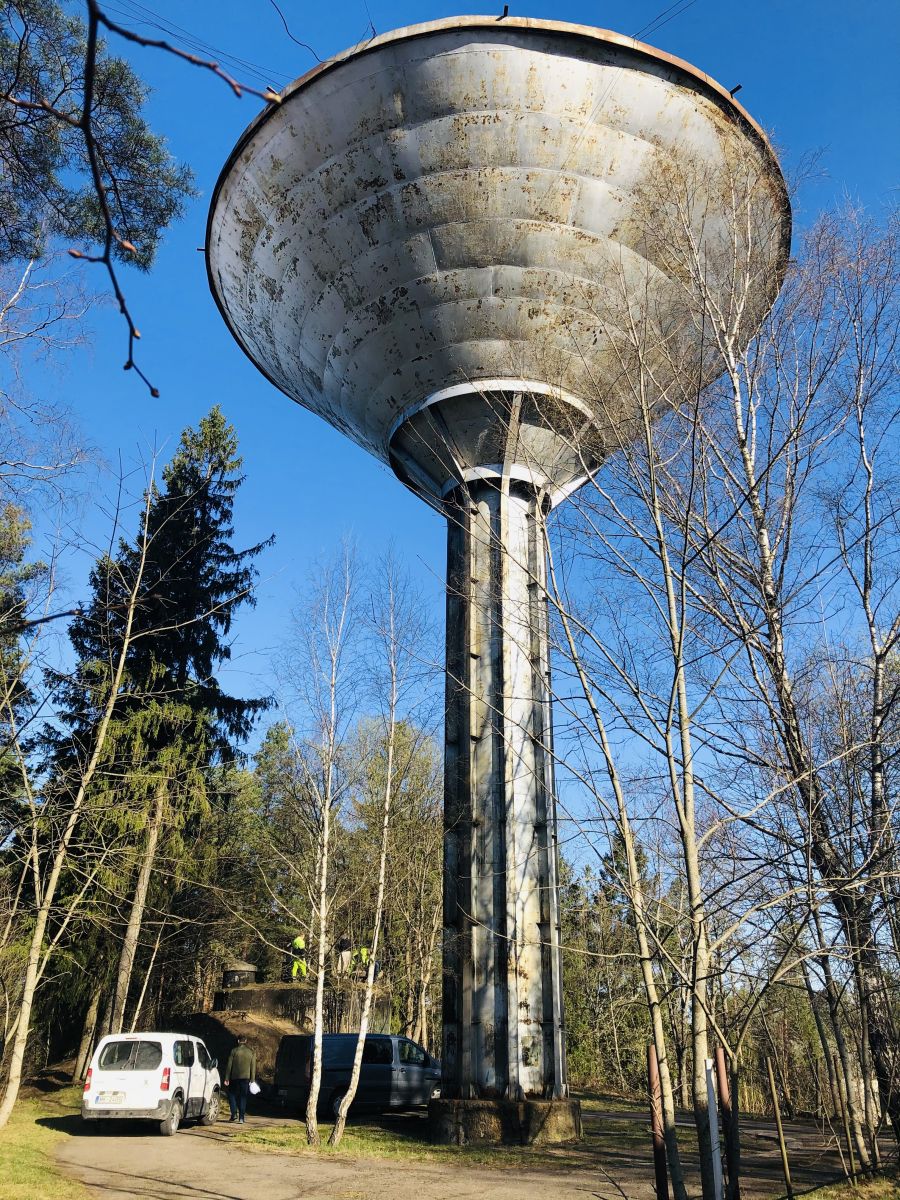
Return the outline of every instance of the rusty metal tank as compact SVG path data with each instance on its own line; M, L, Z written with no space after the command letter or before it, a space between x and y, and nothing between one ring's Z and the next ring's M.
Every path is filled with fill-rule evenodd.
M556 846L542 537L545 513L584 481L628 432L635 396L625 345L635 297L652 292L660 346L649 373L659 406L680 379L706 383L720 368L685 313L691 270L656 232L667 190L692 183L691 234L699 259L708 259L732 238L737 222L715 180L730 166L754 178L755 266L743 296L737 340L745 343L776 296L790 249L790 210L779 166L762 130L725 89L689 64L609 31L541 19L458 17L402 29L357 45L300 77L247 128L220 176L211 204L206 254L212 294L238 343L275 386L393 467L400 479L449 516L446 758L444 1092L450 1098L561 1098L567 1095L558 934Z

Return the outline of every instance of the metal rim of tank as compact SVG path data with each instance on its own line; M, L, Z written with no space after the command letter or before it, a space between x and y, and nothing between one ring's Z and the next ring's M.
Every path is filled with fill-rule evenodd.
M780 186L783 253L776 269L776 286L772 291L769 308L778 296L787 268L791 247L792 215L787 188L777 156L765 131L727 89L711 77L686 61L650 45L607 29L540 18L483 16L483 15L449 17L400 28L356 44L318 64L289 84L278 95L278 101L269 103L244 129L221 170L212 191L206 226L204 253L209 289L229 332L244 354L275 389L296 402L274 379L266 367L252 355L238 335L216 285L211 264L212 228L222 188L248 143L266 121L296 95L324 74L338 68L349 60L366 56L390 44L424 38L436 33L504 27L609 45L633 52L635 56L663 64L687 77L695 88L699 83L712 101L762 147L772 164L771 178Z

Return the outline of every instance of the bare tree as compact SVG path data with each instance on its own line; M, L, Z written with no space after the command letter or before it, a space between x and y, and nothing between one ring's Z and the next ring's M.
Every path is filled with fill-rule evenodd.
M618 362L617 389L609 395L610 427L620 432L607 463L563 510L550 597L563 627L563 651L588 709L584 714L569 697L558 696L574 740L588 739L611 784L610 820L627 848L622 889L632 907L655 1041L660 1045L656 980L662 968L689 989L694 1097L704 1195L712 1195L711 1131L706 1111L704 1067L714 1030L736 1070L768 989L796 969L806 953L799 935L778 940L781 915L820 902L785 864L801 862L805 841L787 841L782 819L788 796L812 776L808 757L787 780L772 752L772 726L740 710L735 699L753 694L763 709L771 678L754 655L765 635L759 608L785 581L747 558L746 549L791 541L790 511L798 485L811 475L834 427L831 414L817 413L818 427L804 423L809 409L789 401L787 359L799 368L803 352L796 323L797 292L790 288L775 317L745 352L747 337L765 316L753 299L776 232L760 198L759 170L750 157L698 182L677 165L650 183L642 232L649 257L683 288L680 307L656 300L651 276L638 306L631 278L596 316ZM634 857L627 854L631 820L607 725L614 722L621 763L638 753L655 757L674 819L681 873L690 929L690 964L680 963L648 921ZM771 367L770 351L778 362L780 417L759 431L737 397ZM730 217L718 242L706 235L707 210L699 199L713 190ZM741 436L723 439L722 390L708 385L724 373ZM809 375L828 374L836 349L818 326L822 342L804 363ZM700 344L698 377L678 376L678 359L687 342ZM762 493L777 523L772 541L754 499ZM745 996L737 1011L716 1012L727 989ZM572 773L591 786L590 753ZM586 579L585 561L593 561L606 575ZM565 739L559 738L556 752L566 764ZM752 952L761 933L769 952ZM747 450L751 444L754 468L748 475Z
M806 852L847 949L863 1021L861 1070L865 1079L869 1052L886 1114L900 1138L900 1094L897 1089L896 1036L886 984L878 923L893 907L884 900L898 874L893 852L894 806L885 787L886 737L894 700L885 687L885 671L898 641L898 574L891 564L896 543L898 500L892 447L896 444L897 226L893 217L881 228L851 212L821 221L808 235L803 263L766 334L746 357L723 344L731 424L706 420L704 439L721 510L730 508L726 526L715 531L706 520L691 531L692 550L703 567L703 602L718 624L741 646L747 668L743 694L759 715L770 759L795 805L790 831ZM852 630L855 623L868 642L867 653L839 649L836 629ZM820 636L812 645L805 613L818 608ZM756 769L764 772L762 747L753 747ZM851 596L857 599L857 615L849 621Z
M111 662L100 705L100 714L85 761L73 786L73 794L66 813L62 815L58 830L51 824L54 840L49 845L42 840L39 854L36 848L31 858L35 876L35 911L7 1072L6 1086L0 1108L0 1129L8 1122L19 1092L35 994L51 953L61 937L76 907L83 899L93 881L97 867L85 874L82 885L68 902L67 911L48 946L45 941L48 923L54 911L59 884L68 860L70 847L86 815L91 785L103 759L110 730L122 695L126 664L136 626L139 599L150 540L143 538L135 572L123 581L122 634ZM45 821L45 814L39 811L34 798L38 790L33 781L25 747L18 740L15 746L31 808L33 823ZM150 510L150 496L148 492L143 509L143 527L145 531Z
M423 640L422 600L411 592L409 583L401 574L393 557L388 557L382 566L371 605L371 620L376 660L372 665L380 682L379 758L383 758L383 787L377 881L371 940L362 1011L349 1084L339 1103L329 1145L338 1146L342 1138L348 1114L357 1091L372 1003L377 959L382 931L392 814L397 784L406 774L409 762L416 754L422 739L421 733L404 739L398 735L401 716L420 670L418 658Z
M330 914L332 906L332 839L336 817L352 777L345 756L348 734L355 711L355 694L359 685L352 669L351 648L358 635L357 569L351 551L346 547L340 558L323 568L297 621L298 647L289 659L301 710L294 725L298 744L296 760L314 828L315 871L313 880L311 926L315 934L315 998L312 1071L306 1110L307 1141L313 1146L320 1143L317 1115L322 1073L322 1038L324 1026L324 1000L330 945Z

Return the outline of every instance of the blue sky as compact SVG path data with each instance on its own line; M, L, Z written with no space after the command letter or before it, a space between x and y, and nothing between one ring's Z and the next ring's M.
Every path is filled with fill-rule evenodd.
M229 336L208 293L202 247L209 195L222 165L240 133L261 105L253 96L237 101L220 81L158 52L115 44L154 89L147 112L155 129L166 136L174 155L193 166L199 193L182 220L169 231L151 274L124 271L128 299L142 333L140 363L162 393L152 400L135 375L122 372L126 348L120 320L110 306L95 314L91 349L71 351L62 371L31 370L31 390L53 396L73 410L87 438L110 465L159 445L167 458L181 431L218 402L238 430L247 476L237 512L238 544L250 544L275 532L277 544L262 557L258 608L238 621L229 686L238 691L264 693L270 685L270 654L286 638L296 585L345 537L355 540L365 555L378 555L392 543L439 611L444 557L442 520L396 482L390 472L314 416L294 405L260 377ZM631 36L659 18L644 40L691 62L729 88L742 84L740 99L779 146L788 173L807 153L822 150L821 176L804 186L794 217L799 227L846 193L874 208L897 196L900 98L900 4L894 0L860 0L851 7L833 0L678 0L635 0L594 5L570 0L557 4L511 3L512 14L597 24ZM290 40L270 0L151 0L152 8L127 0L108 0L109 15L142 32L162 36L137 16L157 14L215 47L261 68L260 75L228 63L230 70L251 84L280 87L315 64L313 56ZM372 21L377 32L478 8L472 5L345 0L319 5L279 0L292 31L324 58L361 39ZM84 556L68 560L66 568L70 588L79 595L90 563ZM90 537L101 537L107 519L90 508L81 519ZM103 475L95 487L112 491L112 475Z

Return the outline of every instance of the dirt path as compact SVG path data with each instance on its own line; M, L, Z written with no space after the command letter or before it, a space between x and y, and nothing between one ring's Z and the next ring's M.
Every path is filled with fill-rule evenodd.
M49 1119L48 1123L67 1135L56 1153L63 1170L83 1182L98 1200L451 1200L653 1200L652 1167L644 1122L631 1113L585 1112L586 1140L580 1147L568 1149L558 1167L494 1169L463 1164L285 1154L273 1149L245 1149L234 1143L235 1127L223 1122L212 1128L185 1127L173 1138L162 1138L143 1127L117 1125L100 1133L74 1115ZM745 1194L751 1198L779 1196L783 1187L775 1135L765 1122L748 1122L744 1133ZM789 1139L795 1185L801 1192L835 1180L841 1169L834 1149L824 1149L815 1126L793 1125ZM247 1130L286 1123L266 1116L250 1116ZM683 1155L689 1175L696 1170L688 1151ZM411 1115L408 1120L417 1124L425 1118Z
M336 1160L239 1149L230 1142L234 1132L227 1123L209 1129L185 1128L170 1140L142 1132L85 1133L71 1120L65 1130L70 1134L56 1154L65 1172L82 1181L96 1197L106 1200L351 1200L511 1200L546 1200L551 1185L554 1200L585 1200L590 1197L619 1196L620 1192L599 1190L595 1171L514 1173L382 1160ZM248 1118L248 1127L270 1123L264 1118Z

